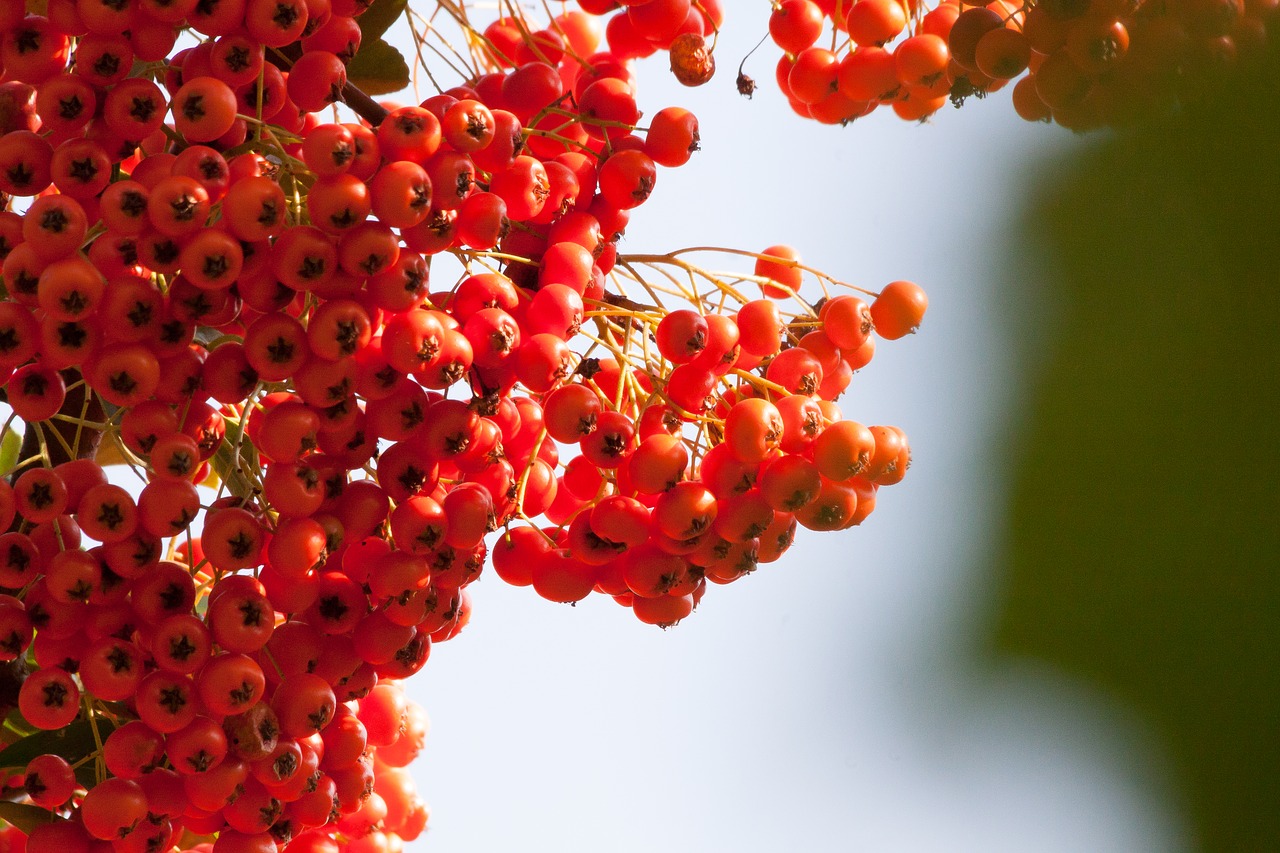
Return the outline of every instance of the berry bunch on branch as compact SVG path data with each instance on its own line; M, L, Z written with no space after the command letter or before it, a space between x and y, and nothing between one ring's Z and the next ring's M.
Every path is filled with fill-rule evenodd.
M643 622L668 627L689 616L710 584L728 584L784 554L798 528L839 531L864 521L881 487L902 480L911 455L902 430L845 419L834 403L882 340L914 332L927 307L923 290L904 280L866 291L806 265L788 245L756 251L694 246L665 253L620 254L617 240L665 175L699 149L698 119L679 106L657 110L642 124L630 40L665 49L686 83L709 75L719 4L686 1L677 28L666 28L669 3L636 3L602 29L600 2L537 20L516 11L480 28L456 1L417 11L396 0L48 0L37 4L0 0L0 385L6 410L0 453L0 601L1 818L9 848L73 853L398 851L423 831L428 815L405 768L421 748L427 721L400 686L470 619L470 587L491 560L496 575L556 603L607 595ZM383 35L399 19L409 24L417 66L439 91L414 105L373 100L406 88L412 69Z
M776 82L797 114L826 123L846 123L886 106L903 119L923 121L950 102L958 106L1015 82L1012 97L1017 114L1029 121L1051 121L1074 130L1132 124L1173 111L1181 101L1209 95L1235 68L1256 58L1266 47L1277 4L1272 0L998 0L989 3L946 0L932 4L915 0L775 0L769 20L769 37L783 52L776 65ZM653 0L640 8L683 5L684 0Z

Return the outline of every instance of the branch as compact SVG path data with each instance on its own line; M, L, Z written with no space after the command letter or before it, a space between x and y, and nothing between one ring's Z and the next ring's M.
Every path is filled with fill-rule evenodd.
M352 83L348 81L344 86L341 95L341 100L359 116L376 128L388 116L388 111Z
M601 295L601 302L635 312L657 312L661 310L656 306L643 304L630 299L625 296L606 291Z

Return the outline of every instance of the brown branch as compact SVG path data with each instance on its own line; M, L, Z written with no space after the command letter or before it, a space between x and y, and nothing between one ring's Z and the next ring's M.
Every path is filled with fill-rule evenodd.
M657 306L640 303L630 299L625 296L606 291L602 295L600 301L607 304L627 310L635 312L656 312L661 310Z
M342 89L341 100L359 116L376 128L388 116L388 111L352 83L348 81Z

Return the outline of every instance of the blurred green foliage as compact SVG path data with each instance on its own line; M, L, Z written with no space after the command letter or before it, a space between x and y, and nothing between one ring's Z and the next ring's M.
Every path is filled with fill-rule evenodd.
M1280 63L1269 59L1219 96L1156 126L1102 140L1075 162L1051 164L1029 184L1040 188L1024 219L1025 242L1046 248L1031 260L1042 269L1055 313L1054 336L1033 386L1013 480L1008 564L995 639L999 653L1039 657L1100 688L1141 717L1171 760L1174 786L1194 832L1193 846L1206 851L1280 851L1280 383Z

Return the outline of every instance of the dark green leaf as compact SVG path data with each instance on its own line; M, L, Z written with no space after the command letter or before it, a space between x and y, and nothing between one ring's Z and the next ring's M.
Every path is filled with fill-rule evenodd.
M0 818L29 835L38 826L63 819L57 817L47 810L34 805L10 802L0 800Z
M96 748L92 727L88 721L78 720L61 729L43 731L26 736L0 751L0 769L24 768L36 756L48 753L55 753L73 764L94 752ZM104 740L114 729L114 724L105 719L99 719L97 723L99 734Z
M19 736L19 738L29 736L40 732L41 730L36 727L31 725L24 717L19 709L15 707L9 711L4 721L4 727Z
M398 92L409 84L409 69L405 59L396 48L379 38L362 45L361 49L348 66L348 81L368 95L383 95Z
M407 5L407 0L374 0L370 7L356 19L362 34L362 45L378 40L403 13Z
M1122 773L1177 816L1175 846L1204 851L1280 851L1280 726L1280 643L1276 642L1280 594L1280 443L1275 439L1280 389L1273 372L1280 359L1280 244L1273 231L1280 186L1280 112L1263 106L1280 102L1280 53L1272 44L1261 66L1241 58L1234 79L1194 72L1198 95L1142 128L1142 107L1167 105L1175 90L1125 102L1123 131L1096 137L1071 160L1057 153L1037 172L1018 176L1017 186L1037 193L1007 245L1036 253L1011 267L1021 271L998 297L1007 340L1026 333L1027 399L1017 408L1018 436L991 441L989 453L1014 446L1010 501L1001 525L1010 551L996 560L1002 585L997 643L1018 666L1048 666L1075 691L1123 714L1125 734L1107 734L1107 754L1125 762Z

